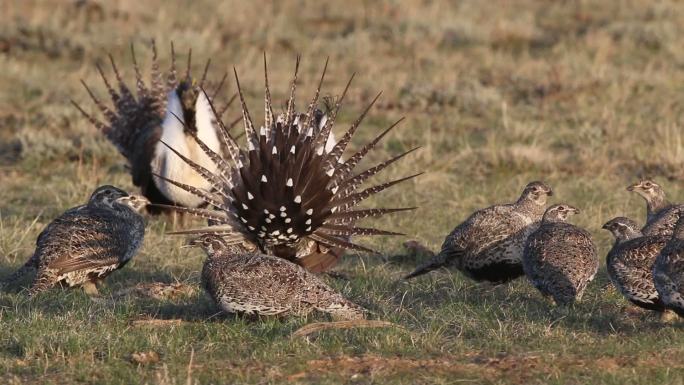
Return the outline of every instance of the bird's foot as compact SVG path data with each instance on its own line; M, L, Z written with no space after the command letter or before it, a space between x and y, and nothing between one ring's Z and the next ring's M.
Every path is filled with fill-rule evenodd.
M84 291L88 296L93 297L100 297L100 294L97 287L95 283L91 281L88 281L82 285L82 287Z
M671 323L675 322L678 318L678 315L673 312L669 310L665 310L664 312L660 313L660 322L665 323Z

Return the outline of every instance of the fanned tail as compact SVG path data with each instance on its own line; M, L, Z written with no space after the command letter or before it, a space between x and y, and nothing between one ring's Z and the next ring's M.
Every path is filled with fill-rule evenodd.
M336 143L332 130L345 96L351 83L352 76L328 115L317 109L321 86L327 69L327 60L314 95L304 113L296 113L295 101L299 63L298 57L284 114L276 115L273 111L266 59L264 54L264 124L258 130L247 107L236 68L234 72L246 139L246 148L240 148L217 113L220 138L228 150L226 159L199 143L201 148L219 167L215 174L184 156L180 158L213 186L211 192L196 189L178 181L168 181L201 198L238 222L246 237L253 240L269 254L298 260L302 265L315 271L325 270L337 261L345 249L376 253L371 249L351 241L351 237L363 235L403 235L397 232L354 225L357 221L415 209L415 207L354 209L362 201L390 187L420 175L416 174L383 183L358 191L361 184L387 167L416 149L412 149L353 176L354 168L400 120L389 127L344 162L343 154L380 94L373 99ZM312 241L326 250L303 250L301 244ZM207 219L211 217L208 213L186 211ZM212 111L216 111L213 103L209 101Z
M135 86L131 88L127 85L112 54L108 55L111 66L109 78L99 63L95 65L111 101L109 104L102 101L86 82L82 82L86 92L102 117L96 117L74 101L72 102L85 118L107 137L127 160L134 184L140 187L141 191L151 202L169 205L175 204L154 184L151 166L158 142L162 136L163 125L167 110L168 94L175 89L179 96L185 93L194 101L200 97L201 87L210 86L215 89L210 99L205 93L204 97L211 100L218 95L226 77L214 88L207 76L212 61L208 59L198 83L193 80L190 73L191 65L191 50L187 56L187 67L184 75L179 78L176 69L176 52L171 42L171 66L164 74L160 69L156 45L152 40L151 45L152 56L150 67L149 81L145 80L139 64L134 45L130 45L130 50ZM195 103L185 103L181 119L190 126L195 124ZM196 128L188 127L186 131L190 133L196 132ZM150 211L155 213L161 209L151 207ZM112 72L115 79L110 80Z

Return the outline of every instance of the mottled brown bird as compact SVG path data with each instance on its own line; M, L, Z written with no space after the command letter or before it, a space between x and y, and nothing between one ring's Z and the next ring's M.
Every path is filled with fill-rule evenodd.
M406 277L408 279L445 266L453 266L474 280L503 283L524 275L522 267L522 252L527 236L537 228L544 212L547 198L552 195L552 189L543 182L536 181L528 184L517 201L513 203L496 205L477 211L452 231L446 238L439 253Z
M680 317L684 317L684 210L676 210L677 221L673 235L668 241L666 245L656 259L653 269L653 274L655 286L661 299L667 307L677 313Z
M627 300L640 307L662 313L666 310L665 305L660 299L654 283L652 271L656 258L668 241L668 237L662 236L643 236L638 224L629 218L617 217L604 224L603 228L611 232L615 238L615 243L607 255L606 262L608 274L613 284Z
M677 220L676 212L681 205L672 204L667 199L664 189L657 183L649 179L645 179L638 182L627 187L628 191L637 193L646 201L647 209L646 223L641 230L644 235L656 235L671 236Z
M175 67L176 55L171 45L171 67L167 74L161 73L157 60L157 52L153 41L152 48L151 84L145 84L137 62L132 45L131 50L136 81L136 94L125 83L111 55L110 60L116 81L113 87L101 67L97 67L110 96L113 108L103 103L87 85L83 84L94 103L105 118L104 122L95 118L76 103L72 102L92 124L96 126L118 149L128 162L133 182L150 201L155 203L196 208L206 204L201 198L160 178L155 178L153 174L181 181L201 189L210 189L211 185L164 144L172 146L174 150L212 172L216 171L216 166L192 138L197 137L214 152L221 153L216 124L216 115L222 115L227 106L217 113L209 104L215 98L224 82L225 76L209 97L204 91L210 60L207 64L199 82L190 75L191 53L189 53L185 75L179 79ZM148 210L156 214L161 209L149 205Z
M564 204L556 204L546 210L539 228L528 237L523 254L523 267L526 275L536 288L545 296L551 296L557 305L569 305L581 299L588 283L593 280L599 265L595 246L590 233L585 230L566 222L568 217L579 212L577 208Z
M365 310L345 298L314 275L300 266L281 258L261 254L256 245L243 239L232 240L213 234L205 234L191 241L190 245L202 247L208 256L202 271L202 280L204 287L221 309L227 312L269 316L305 316L314 311L324 312L341 319L365 319Z
M332 107L329 115L323 114L317 107L321 84L326 68L305 113L295 113L296 68L285 113L276 116L273 111L267 74L265 84L265 115L263 127L256 128L246 105L236 73L236 80L242 109L246 140L246 148L241 148L219 119L220 137L227 151L225 157L206 146L201 139L194 137L198 144L217 166L216 171L209 170L184 156L180 157L212 185L211 189L201 189L179 180L159 177L201 198L217 210L177 208L180 212L187 212L210 220L210 226L176 233L240 235L258 246L261 252L293 261L314 272L327 270L339 260L343 250L350 249L368 252L374 251L351 240L351 236L372 235L398 235L399 233L368 227L355 226L357 221L414 208L380 208L354 209L364 200L392 186L417 176L413 175L361 189L362 184L393 163L415 150L410 150L358 173L353 172L357 165L397 123L392 125L348 157L342 156L377 96L336 142L331 135L340 107L350 83Z
M38 270L29 291L29 295L32 296L58 284L63 284L69 287L82 286L88 294L97 294L96 283L104 279L112 272L124 266L137 252L143 241L145 226L143 218L139 213L149 202L145 197L130 194L113 186L106 185L98 188L93 192L87 204L70 209L50 223L39 235L34 253L24 266L7 281L11 282L30 270Z

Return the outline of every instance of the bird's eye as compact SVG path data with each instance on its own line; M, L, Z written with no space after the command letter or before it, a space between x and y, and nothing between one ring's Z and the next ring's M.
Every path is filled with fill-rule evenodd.
M561 206L557 209L562 212L563 211L565 211L565 207L563 206Z
M646 182L645 184L644 182L644 187L646 188L650 188L652 187L652 183L648 182Z

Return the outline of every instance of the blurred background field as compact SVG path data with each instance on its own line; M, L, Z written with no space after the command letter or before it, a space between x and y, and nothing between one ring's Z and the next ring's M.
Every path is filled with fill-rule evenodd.
M568 313L559 313L522 279L502 288L475 284L458 274L441 271L408 283L396 281L426 256L409 254L400 244L412 238L436 250L447 233L476 208L515 199L528 180L543 179L555 188L554 201L571 203L583 211L573 221L594 233L602 261L612 241L601 225L613 216L624 215L644 221L644 201L624 190L628 184L648 175L663 185L672 201L684 200L684 33L684 4L674 1L362 1L326 2L304 1L7 1L0 2L0 278L7 275L31 254L36 236L50 220L67 208L83 202L98 184L109 183L133 190L121 156L70 104L70 98L91 107L79 80L86 80L103 99L107 95L94 65L100 62L112 78L106 55L111 52L131 87L134 83L129 44L135 44L138 60L147 71L151 59L150 40L155 39L163 67L169 66L169 43L173 41L182 64L190 47L196 74L211 57L210 78L217 79L236 66L253 115L259 123L263 91L262 53L267 52L272 89L279 108L284 105L297 54L302 56L298 91L300 107L310 98L326 58L331 58L323 94L337 96L352 73L356 73L337 131L346 127L379 90L384 93L355 138L355 148L401 117L407 117L370 157L369 164L419 145L422 149L382 173L376 181L426 171L420 178L389 190L369 203L420 206L418 212L382 219L382 226L409 234L408 238L370 238L363 242L383 251L384 257L350 254L336 270L350 279L325 279L352 299L372 310L375 318L391 321L404 328L324 332L307 340L289 336L306 322L325 319L252 321L220 314L198 286L203 256L199 250L178 249L185 240L163 234L170 227L163 218L151 218L144 248L134 261L109 279L105 295L146 282L178 283L194 289L177 297L156 300L125 296L113 302L94 303L79 291L54 291L31 302L17 292L0 293L0 382L17 384L134 383L164 384L250 382L348 383L564 383L665 384L684 383L684 337L681 323L664 325L651 315L632 309L610 285L603 266L582 301ZM228 111L226 122L240 116L236 104ZM231 76L223 100L236 92ZM159 324L139 324L148 319L175 320Z

